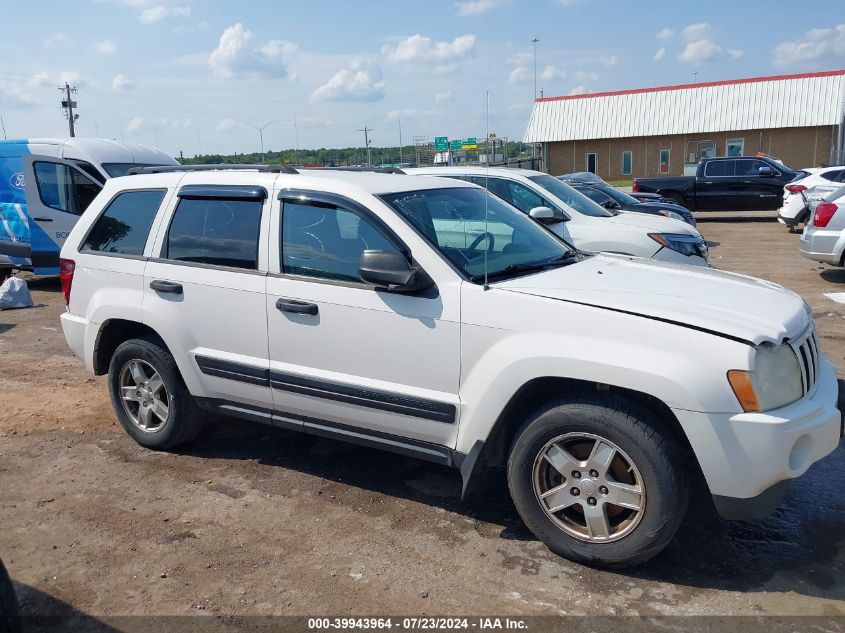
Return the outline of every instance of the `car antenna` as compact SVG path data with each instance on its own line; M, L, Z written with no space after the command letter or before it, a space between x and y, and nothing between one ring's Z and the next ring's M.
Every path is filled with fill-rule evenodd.
M485 111L486 119L486 140L485 183L485 210L484 214L485 228L485 233L488 244L484 251L484 281L483 290L489 290L488 279L488 257L490 241L490 236L488 226L488 204L490 193L488 188L490 155L489 111L489 90L486 90L486 97Z

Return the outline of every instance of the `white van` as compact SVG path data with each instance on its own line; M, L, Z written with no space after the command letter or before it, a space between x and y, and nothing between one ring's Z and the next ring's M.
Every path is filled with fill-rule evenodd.
M132 166L177 165L177 161L160 150L137 144L91 138L42 138L0 141L0 268L18 267L31 270L37 274L50 275L58 274L59 251L78 218L110 178L124 175Z
M507 202L535 218L560 237L581 250L621 254L672 262L703 266L709 265L708 249L705 241L697 230L683 221L638 213L609 211L560 180L542 172L515 168L491 168L466 166L405 169L405 173L412 175L437 176L465 180L484 187Z

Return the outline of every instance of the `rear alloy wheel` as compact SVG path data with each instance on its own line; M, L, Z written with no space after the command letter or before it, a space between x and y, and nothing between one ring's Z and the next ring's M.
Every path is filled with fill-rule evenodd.
M637 527L642 517L646 501L646 491L639 471L629 456L620 448L608 439L587 433L569 433L552 439L539 453L534 464L534 489L538 501L550 519L569 535L588 542L608 542L620 539Z
M586 393L548 404L528 419L517 432L508 459L508 485L514 504L529 529L554 552L569 559L596 566L623 567L640 563L659 553L673 538L686 512L688 493L686 465L690 458L683 449L671 424L659 413L618 395Z
M152 337L127 340L118 346L111 359L109 367L109 385L113 406L119 421L130 436L141 445L151 449L166 450L195 438L203 428L205 417L188 390L180 374L174 358L159 339Z

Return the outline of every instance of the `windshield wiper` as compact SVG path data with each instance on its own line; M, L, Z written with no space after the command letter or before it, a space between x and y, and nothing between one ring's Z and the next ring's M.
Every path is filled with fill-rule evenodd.
M546 269L579 261L588 254L578 250L573 250L566 252L559 256L549 260L516 264L512 264L500 270L486 274L488 280L495 279L520 273ZM471 277L471 281L476 282L485 280L485 275L482 274Z

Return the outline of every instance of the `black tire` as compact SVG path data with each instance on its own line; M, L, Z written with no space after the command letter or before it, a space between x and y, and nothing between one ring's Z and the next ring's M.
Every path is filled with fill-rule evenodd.
M688 481L683 450L663 420L641 406L626 399L609 395L594 395L586 394L550 403L534 413L518 430L511 447L508 463L508 484L515 506L529 529L554 552L566 558L592 566L616 568L639 564L653 557L668 545L675 535L685 515L688 502ZM567 433L596 435L613 443L636 465L645 493L644 508L637 522L632 521L630 531L609 542L589 542L571 535L550 518L535 492L534 483L535 460L550 441ZM566 486L578 480L562 479Z
M0 633L20 633L21 627L18 615L18 605L14 589L8 574L1 560L0 561Z
M204 412L198 407L183 380L173 357L160 340L153 338L139 338L126 341L117 347L111 359L109 367L109 389L114 409L118 419L128 434L138 443L147 448L158 450L167 450L194 439L203 429L205 418ZM166 420L157 431L145 431L135 423L124 408L120 392L120 375L126 363L136 359L144 361L154 368L162 378L167 395L168 409Z

